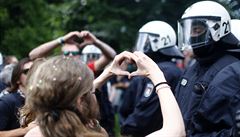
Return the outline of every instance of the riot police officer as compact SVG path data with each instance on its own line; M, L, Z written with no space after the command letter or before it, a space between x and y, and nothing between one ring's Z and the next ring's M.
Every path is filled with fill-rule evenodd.
M99 48L94 45L87 45L87 46L83 48L82 53L82 57L81 57L83 62L87 63L90 62L98 60L102 54L102 52Z
M237 39L231 32L230 16L226 9L223 6L216 2L210 1L202 1L194 4L187 9L184 13L178 24L179 44L177 44L183 48L189 46L192 48L196 61L192 66L185 70L175 91L177 100L183 116L187 136L192 137L228 137L233 136L234 132L232 127L233 127L235 111L233 111L238 103L239 95L236 95L237 91L236 87L238 87L239 83L230 78L233 76L235 69L226 67L239 60L229 51L240 48L238 46L239 41Z
M141 77L135 77L131 82L129 88L125 94L123 103L120 109L121 121L121 135L129 135L139 137L145 136L161 128L162 126L162 120L159 102L158 98L152 83L149 79ZM161 21L151 21L146 24L139 30L139 34L136 45L136 50L144 52L148 56L155 62L156 62L165 75L167 81L173 91L181 74L181 69L177 68L175 63L171 61L174 58L183 58L182 53L178 49L176 45L176 36L175 32L171 26L165 22Z

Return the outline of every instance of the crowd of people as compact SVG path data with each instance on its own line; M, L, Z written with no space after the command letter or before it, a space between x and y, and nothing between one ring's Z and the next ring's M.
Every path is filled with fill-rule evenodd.
M118 54L111 46L102 41L93 34L87 30L70 32L63 36L40 45L30 51L28 57L19 60L13 55L8 56L0 54L0 137L17 137L21 136L32 137L116 137L114 126L120 123L120 132L123 137L234 137L240 136L240 79L240 20L231 18L227 10L217 2L209 1L201 1L195 3L186 9L178 23L177 37L173 28L166 22L157 20L148 22L139 29L137 39L132 51L124 51ZM57 48L61 48L61 55L51 56L52 51ZM119 121L115 120L117 115Z

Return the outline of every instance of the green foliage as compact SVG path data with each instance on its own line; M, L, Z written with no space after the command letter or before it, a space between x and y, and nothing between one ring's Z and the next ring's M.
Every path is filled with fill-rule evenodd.
M168 22L177 31L177 20L181 18L181 16L186 8L199 0L19 0L0 0L0 51L6 54L12 54L21 57L26 56L31 49L43 43L63 35L68 32L78 30L88 30L94 33L98 37L112 46L119 52L125 50L130 50L134 47L137 34L139 28L146 23L153 20L160 20ZM240 10L239 3L235 0L215 0L226 6L233 18L239 18Z
M138 29L143 25L149 21L156 20L162 20L168 22L176 29L176 22L180 17L185 9L187 1L180 1L170 0L166 1L156 0L141 0L137 1L129 0L101 0L101 2L98 0L87 0L83 5L83 1L78 1L71 7L70 12L70 19L67 23L66 29L70 31L71 30L80 30L87 29L95 33L99 37L106 41L118 51L120 51L133 48L135 44L135 40L137 36ZM173 11L173 7L177 7Z
M39 0L35 1L31 0L1 0L0 5L0 50L4 54L8 54L15 55L18 57L22 57L27 56L30 50L42 43L52 39L53 37L62 32L62 29L58 26L61 26L60 22L61 22L60 18L58 19L57 13L52 10L51 6L47 4L44 0Z

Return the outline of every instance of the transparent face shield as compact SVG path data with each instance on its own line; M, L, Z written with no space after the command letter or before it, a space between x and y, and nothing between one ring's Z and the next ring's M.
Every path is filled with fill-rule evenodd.
M98 60L101 56L101 54L93 53L90 53L86 54L82 54L82 61L86 63Z
M144 33L139 33L138 37L136 42L135 51L140 51L145 53L148 52L152 52L152 51L154 52L158 50L159 48L159 36L158 34Z
M215 18L211 19L207 18L189 18L187 19L183 19L178 22L178 46L179 46L181 50L183 50L190 47L193 48L197 48L202 46L207 45L211 42L212 38L211 34L214 34L217 29L218 31L220 26L216 24L220 24L220 20L218 20Z

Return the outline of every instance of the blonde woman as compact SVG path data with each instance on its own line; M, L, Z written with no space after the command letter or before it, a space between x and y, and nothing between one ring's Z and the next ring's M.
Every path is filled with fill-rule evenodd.
M93 75L86 65L71 58L59 56L51 58L39 65L29 79L26 103L32 109L36 112L36 120L39 125L27 133L26 137L95 137L108 136L98 123L97 120L97 105L94 94L91 94L95 91L94 88L98 88L113 75L127 75L130 77L138 75L148 76L156 86L157 92L160 100L164 121L163 128L149 136L184 136L184 125L179 108L169 86L165 83L166 81L163 74L156 64L152 60L142 53L138 52L134 53L124 52L115 57L113 62L97 79L93 81ZM131 62L135 62L138 68L136 72L130 73L122 69L122 66ZM163 77L155 77L159 75Z

